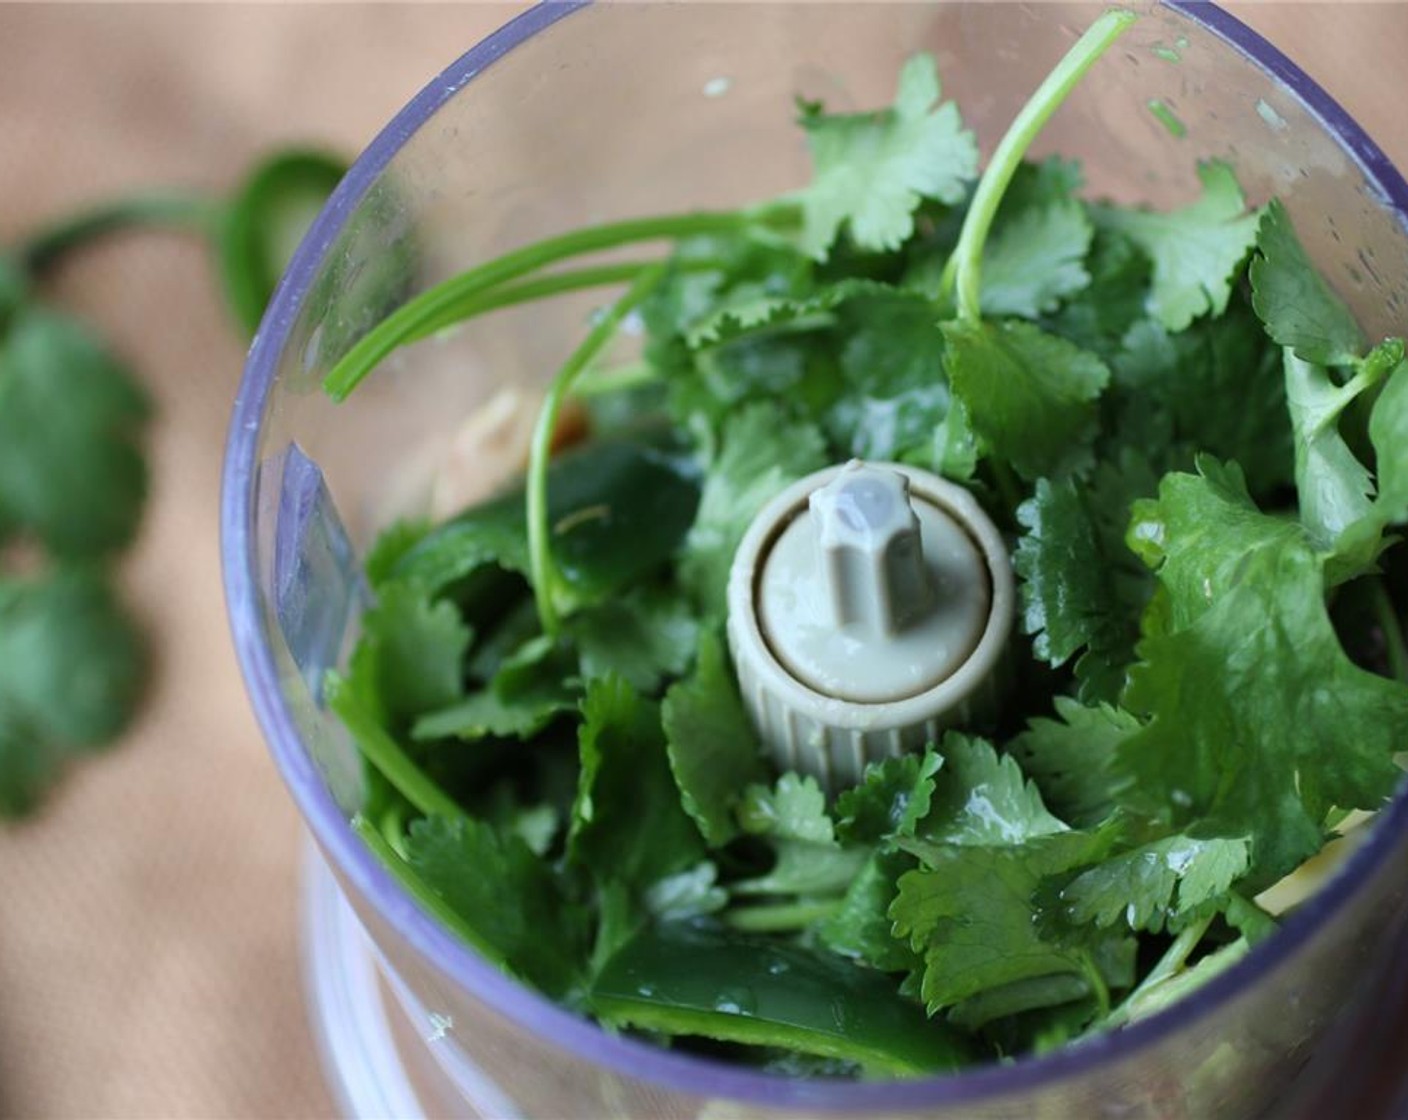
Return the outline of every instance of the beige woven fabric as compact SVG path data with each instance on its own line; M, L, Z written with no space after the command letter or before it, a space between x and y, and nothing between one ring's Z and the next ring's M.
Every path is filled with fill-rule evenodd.
M155 484L142 538L126 566L126 588L158 651L155 683L140 720L121 747L75 771L38 819L0 832L0 1115L16 1117L255 1117L328 1115L331 1109L306 1023L295 940L299 826L250 714L226 632L218 565L217 496L224 431L242 360L241 345L223 317L201 247L172 237L140 236L105 244L63 268L51 293L100 324L144 375L161 408L150 438ZM0 243L53 214L106 194L152 185L184 183L216 189L232 182L259 150L279 141L314 139L354 152L432 73L511 14L504 6L0 6ZM1374 6L1240 5L1237 9L1325 83L1403 165L1408 165L1408 119L1402 110L1402 56L1408 48L1408 4Z

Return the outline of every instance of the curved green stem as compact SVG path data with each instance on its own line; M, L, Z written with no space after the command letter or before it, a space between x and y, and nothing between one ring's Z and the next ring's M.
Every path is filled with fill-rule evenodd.
M482 314L532 301L594 288L631 282L644 270L656 266L657 261L615 263L560 272L515 283L505 284L467 296L463 301L448 307L435 319L418 328L404 341L414 342ZM718 260L702 258L675 262L675 268L689 272L717 270L723 266Z
M1091 66L1138 18L1133 12L1113 8L1104 14L1082 35L1027 101L996 148L981 178L964 221L957 246L946 265L941 282L941 294L955 293L959 319L967 321L979 320L981 253L1002 198L1032 141Z
M168 227L205 234L212 230L222 209L221 203L204 195L182 192L167 192L138 195L102 204L60 221L25 240L18 248L17 258L28 275L37 275L69 251L92 240L124 229L143 227Z
M1176 936L1163 955L1140 984L1131 991L1114 1011L1104 1016L1104 1026L1111 1027L1122 1025L1130 1020L1142 997L1160 985L1171 980L1179 974L1211 924L1212 917L1196 920L1185 928Z
M530 576L542 630L549 635L556 635L561 625L554 595L558 580L550 548L550 528L548 516L547 468L560 409L575 380L608 343L627 314L640 303L664 275L665 265L659 264L641 271L625 294L602 316L555 377L537 419L531 441L526 490L526 510Z
M577 230L523 247L438 284L397 309L366 334L337 363L324 379L324 390L335 400L342 401L379 362L399 346L420 336L430 324L442 322L449 310L492 288L562 260L638 242L681 238L706 234L736 232L753 226L784 228L797 225L799 210L793 203L760 208L749 211L706 212L639 218Z
M363 755L399 794L417 810L427 816L440 816L452 820L464 816L463 810L441 787L418 767L369 710L359 701L353 688L342 677L330 673L324 690L327 708L339 716Z

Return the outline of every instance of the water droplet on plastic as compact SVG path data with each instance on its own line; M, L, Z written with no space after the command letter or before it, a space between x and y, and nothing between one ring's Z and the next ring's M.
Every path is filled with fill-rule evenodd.
M776 976L783 975L789 971L789 966L786 961L779 959L773 959L767 963L766 970L769 975Z
M1265 99L1258 99L1255 107L1258 114L1265 123L1275 131L1285 131L1289 126L1287 122Z

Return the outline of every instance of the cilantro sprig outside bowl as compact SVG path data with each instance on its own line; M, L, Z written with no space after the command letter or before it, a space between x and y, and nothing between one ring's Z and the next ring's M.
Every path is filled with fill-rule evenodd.
M370 144L297 252L260 328L236 406L223 497L226 577L235 642L269 744L330 870L375 943L400 1008L440 1061L415 1067L450 1094L535 1115L1254 1115L1370 1076L1408 925L1408 801L1393 795L1404 728L1403 567L1391 545L1401 501L1408 185L1350 119L1276 50L1214 7L1173 5L1109 14L1090 6L548 7L535 8L448 68ZM849 455L919 465L965 484L1011 540L1023 604L1000 711L836 795L763 762L736 699L717 610L732 548L754 511L794 479ZM1343 831L1323 887L1287 902L1323 841Z

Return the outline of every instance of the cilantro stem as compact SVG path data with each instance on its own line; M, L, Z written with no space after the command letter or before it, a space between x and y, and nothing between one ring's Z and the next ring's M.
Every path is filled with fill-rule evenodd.
M1386 657L1391 678L1408 684L1408 648L1405 644L1402 624L1382 579L1375 579L1370 586L1371 606L1376 622L1384 635Z
M980 283L982 251L1004 193L1034 138L1092 65L1138 18L1133 12L1113 8L1102 15L1082 35L1027 101L1000 141L980 179L964 221L957 246L945 267L940 290L945 295L955 293L959 319L974 322L980 319Z
M800 930L835 913L841 905L841 899L828 899L743 907L726 912L722 917L725 923L732 928L747 932L786 932Z
M51 266L66 253L94 239L129 228L159 226L200 233L210 233L223 208L218 201L199 194L179 192L168 192L137 195L102 204L62 220L30 237L19 245L17 256L27 275L34 276Z
M1104 1026L1111 1027L1122 1025L1130 1019L1138 1002L1153 989L1177 976L1211 924L1212 916L1194 922L1180 931L1163 955L1146 976L1105 1019Z
M485 957L503 967L505 963L501 953L482 939L416 872L373 823L359 814L351 822L353 828L389 873L393 875L415 901L446 927L452 930Z
M587 369L575 384L574 395L580 398L600 396L619 391L629 390L654 381L659 375L657 368L646 360L636 360L608 368Z
M556 636L560 627L560 618L554 596L557 583L557 574L551 553L547 485L547 468L560 409L575 380L606 346L627 314L648 295L665 274L664 263L642 270L628 289L599 320L556 375L538 416L531 440L526 489L526 511L530 578L541 625L545 634Z
M644 261L609 264L556 273L511 284L505 284L471 295L459 303L446 308L440 316L420 328L405 341L417 341L481 314L558 295L630 282L646 269L654 267L660 262ZM692 272L718 270L724 266L716 259L677 260L673 266L681 271Z
M336 364L324 379L324 389L334 400L341 401L394 349L422 335L433 324L446 325L444 316L473 297L499 285L564 259L639 242L681 238L714 233L739 233L751 227L790 228L799 223L800 208L794 203L780 202L745 210L720 212L699 212L632 219L576 230L519 248L434 286L398 308L362 337Z
M336 674L329 674L325 691L326 706L340 717L363 755L399 794L425 816L440 816L452 820L465 816L458 804L415 764L395 740L360 702L348 682Z

